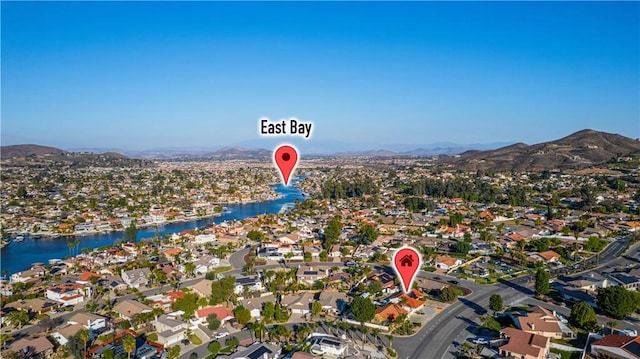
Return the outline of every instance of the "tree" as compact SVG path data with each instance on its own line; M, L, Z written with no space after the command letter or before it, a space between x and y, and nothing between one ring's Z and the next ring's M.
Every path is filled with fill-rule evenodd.
M441 299L445 302L452 302L456 300L457 298L457 294L454 289L449 287L446 287L441 290Z
M550 289L550 283L549 285L550 278L549 274L541 268L539 268L536 274L535 287L535 294L539 296L545 295L549 293Z
M359 244L367 245L375 241L377 238L379 234L375 227L374 226L369 224L364 224L366 225L361 226L359 230L359 235L358 240Z
M135 352L136 346L136 340L132 335L128 334L126 334L122 340L123 344L123 349L127 352L128 356L129 359L131 358L131 353Z
M84 354L83 357L86 357L87 345L88 342L91 337L91 334L88 329L83 329L79 332L79 336L83 343L83 350Z
M573 324L580 328L587 330L593 329L597 324L597 319L596 314L594 310L590 305L585 302L578 302L571 307L571 312L570 319Z
M499 312L503 310L503 299L501 295L497 294L492 294L490 298L489 304L489 308L495 313L495 312Z
M185 264L185 271L188 277L193 277L196 267L196 265L192 262L190 262Z
M167 354L169 359L176 359L179 357L180 353L180 346L176 345L175 345L168 350Z
M212 305L216 305L226 301L227 302L234 296L236 277L232 276L227 276L219 280L212 282L212 296L210 302Z
M0 333L0 351L3 350L4 350L5 344L11 340L12 340L12 336L9 335L4 333Z
M315 316L319 315L322 311L322 304L319 302L315 301L311 303L311 315L315 317Z
M274 319L275 311L275 306L273 302L266 302L263 304L262 313L262 317L264 318L265 322L269 323Z
M266 333L266 326L264 321L258 321L253 324L251 328L256 336L257 337L259 338L259 341L262 341L264 336Z
M207 318L208 328L213 331L218 329L220 327L221 323L222 322L218 319L216 314L214 313L207 316Z
M480 317L482 325L487 328L497 332L499 332L502 328L499 322L496 321L493 317L489 316L482 316L484 317Z
M189 318L193 315L198 308L198 296L193 293L186 293L185 296L175 301L172 305L172 309L178 311L184 311L184 317Z
M371 321L375 316L375 306L370 298L366 298L359 296L353 299L351 303L351 312L353 319L358 321L362 323Z
M633 293L620 286L612 286L614 287L600 288L598 289L597 300L598 307L604 311L608 315L616 319L621 319L635 310L636 306L635 297Z
M135 224L133 220L132 220L129 225L125 230L125 239L124 237L125 242L135 242L136 240L137 233L137 229Z
M208 349L212 354L213 358L214 357L217 355L221 348L221 344L217 341L213 341L208 345Z
M463 241L457 241L454 246L454 248L455 252L459 253L464 254L466 255L471 249L471 245L469 242Z
M9 312L6 316L6 320L8 320L10 324L14 326L18 329L19 329L24 325L28 323L30 319L29 315L26 311L18 310L14 310L16 311Z
M337 243L342 230L342 225L340 221L340 217L333 217L328 221L327 225L324 230L324 241L323 246L325 250L329 250L333 244Z
M257 230L251 230L251 231L247 233L247 238L254 241L260 241L266 237L266 236L264 233Z
M304 252L304 261L307 262L311 262L312 260L312 254L309 252Z
M245 325L251 320L251 312L247 309L242 306L239 306L234 309L234 314L236 319L240 324Z
M322 262L326 262L328 259L328 254L326 250L324 250L319 253L319 260Z

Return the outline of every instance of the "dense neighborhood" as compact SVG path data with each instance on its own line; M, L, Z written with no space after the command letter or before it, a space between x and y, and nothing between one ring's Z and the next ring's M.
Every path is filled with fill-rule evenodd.
M32 168L22 163L12 170L11 161L4 163L2 190L2 236L12 246L20 246L19 236L42 236L70 242L68 257L32 264L15 273L6 273L1 289L2 357L12 358L120 358L367 358L412 357L421 334L446 325L463 324L461 341L449 343L457 357L527 358L640 357L636 310L640 310L639 194L637 162L625 160L603 173L522 173L458 172L432 163L429 159L358 158L333 167L320 157L303 163L296 187L308 197L279 213L219 222L202 227L137 240L137 228L153 222L217 215L227 203L262 201L279 197L271 186L276 180L268 167L240 162L161 162L124 170L53 168L24 176ZM423 266L411 289L405 293L389 261L395 250L408 245L422 252ZM102 230L122 230L123 241L109 246L78 251L75 244ZM473 316L438 322L461 308L470 308ZM68 239L54 236L88 231L87 235Z

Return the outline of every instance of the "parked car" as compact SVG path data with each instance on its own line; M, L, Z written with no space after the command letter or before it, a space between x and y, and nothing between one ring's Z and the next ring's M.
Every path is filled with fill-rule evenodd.
M448 282L452 284L457 285L459 284L459 281L455 280L449 280Z
M215 336L216 339L220 339L226 337L230 335L230 333L226 331L222 331L224 332L218 332Z
M349 267L357 266L357 262L349 261L351 262L346 262L345 265Z
M485 345L489 343L489 341L485 338L479 337L472 340L473 343L478 344Z

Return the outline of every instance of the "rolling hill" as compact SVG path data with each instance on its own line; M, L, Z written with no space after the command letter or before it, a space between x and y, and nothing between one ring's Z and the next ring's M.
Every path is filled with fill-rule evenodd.
M620 157L640 155L640 141L619 135L586 129L557 140L533 145L518 143L494 150L484 151L468 151L456 156L445 159L445 163L463 170L523 171L582 169L601 165Z

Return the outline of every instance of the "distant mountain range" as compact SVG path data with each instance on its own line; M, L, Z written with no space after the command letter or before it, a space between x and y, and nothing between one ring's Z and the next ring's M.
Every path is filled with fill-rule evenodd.
M531 145L521 143L511 144L497 148L496 144L482 145L460 145L449 143L444 143L411 149L406 145L388 145L396 150L384 149L361 151L355 150L321 154L314 154L298 147L307 156L358 157L414 157L439 155L439 159L443 164L464 170L525 171L532 170L577 169L597 166L620 157L640 155L640 141L619 135L586 129L558 140ZM270 159L274 149L251 149L240 146L216 148L159 148L146 151L124 152L131 157L149 159L213 159L218 160L241 159ZM68 159L71 153L57 148L29 144L0 147L1 159L35 156L47 156L55 158L62 156ZM109 151L96 156L118 159L128 158L112 149L103 149ZM74 149L75 158L79 158L77 152L86 152L90 149ZM80 156L84 159L90 158L92 154L84 153Z
M598 166L620 157L640 155L640 141L616 134L602 132L586 129L557 140L533 145L518 143L494 150L484 151L468 151L456 156L447 158L443 160L454 167L465 170L523 171L567 169L578 169Z

